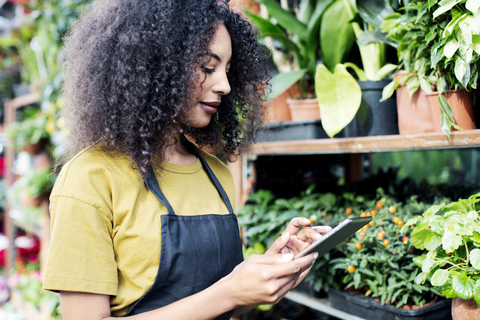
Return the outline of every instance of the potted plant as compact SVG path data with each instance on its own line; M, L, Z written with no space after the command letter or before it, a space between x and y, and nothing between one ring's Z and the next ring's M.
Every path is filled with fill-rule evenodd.
M49 135L46 130L47 118L43 113L36 108L28 108L23 110L22 119L9 125L6 129L7 136L9 137L12 148L18 151L25 151L32 154L38 153L43 147L49 139Z
M412 243L415 247L421 250L426 250L426 253L412 260L422 269L415 280L416 283L425 285L429 283L434 286L439 287L444 295L448 298L453 298L452 307L452 315L454 320L461 319L478 319L480 315L480 259L480 220L478 202L480 202L480 192L467 198L446 204L433 205L420 216L410 219L405 225L406 229L414 225L411 237Z
M422 90L430 97L415 106L420 107L430 106L430 110L425 110L423 116L416 110L415 115L404 115L399 105L399 125L409 122L419 128L414 117L427 119L436 113L439 117L434 119L433 126L422 131L442 131L449 137L451 129L475 129L471 91L476 88L478 76L478 49L476 44L479 33L474 17L478 12L478 6L471 1L433 1L411 2L407 3L402 13L398 12L386 17L382 25L382 29L388 32L388 37L398 42L398 57L404 73L401 77L397 77L385 88L384 98L390 96L398 88L402 88L411 97L417 94L416 99L420 99L417 92ZM452 104L455 99L464 102L463 110L458 110ZM451 97L459 94L463 95L461 99ZM397 90L397 98L400 96Z
M398 67L393 64L386 63L386 44L397 46L394 42L386 38L386 34L379 29L383 18L393 13L393 9L387 1L365 0L357 0L355 8L348 0L341 3L345 8L356 38L360 54L363 70L351 61L342 64L340 60L324 59L324 63L317 68L315 79L315 91L319 99L324 128L329 137L333 137L351 123L359 128L348 134L348 136L365 135L375 135L394 134L398 133L397 127L396 104L394 99L379 104L382 88L389 82L384 79ZM362 29L359 23L355 18L358 12L366 27ZM351 68L358 77L358 82L346 69ZM355 116L356 122L352 123Z
M23 175L12 185L12 191L18 195L20 201L23 205L35 207L39 206L41 203L47 196L53 186L54 179L49 168L39 171L32 169L27 172Z
M441 299L441 293L432 286L422 286L414 282L415 278L420 272L411 259L421 254L421 250L413 248L410 240L411 236L411 229L402 227L408 218L421 213L428 206L417 200L415 196L408 199L404 202L399 202L387 195L380 189L375 200L358 201L343 209L343 216L373 216L373 221L361 230L349 241L336 248L345 256L330 262L338 269L342 269L344 275L343 280L345 290L329 290L329 296L332 306L353 314L370 319L384 319L391 317L398 319L418 318L427 314L433 318L441 318L451 310L448 301L441 300L438 304L433 302Z
M275 19L275 23L262 17L246 13L259 30L261 39L266 40L272 39L274 45L269 46L273 52L275 45L281 48L283 63L275 61L279 72L273 76L271 84L271 91L266 99L272 99L285 92L293 86L291 91L293 100L301 100L306 99L310 105L309 109L315 112L316 116L306 116L296 109L291 109L292 120L320 119L319 109L314 90L314 78L318 62L320 58L321 44L320 26L322 19L326 17L335 23L329 25L330 36L342 31L345 37L335 37L335 42L330 43L344 52L336 52L343 56L350 46L354 36L349 30L348 16L344 12L343 6L339 6L342 0L330 0L319 2L312 0L302 0L297 11L293 13L283 8L274 0L259 0L258 2L265 6L271 18Z

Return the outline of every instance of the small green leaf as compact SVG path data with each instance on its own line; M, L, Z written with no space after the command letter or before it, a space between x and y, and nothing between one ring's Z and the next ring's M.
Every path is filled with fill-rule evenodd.
M480 249L473 249L470 253L470 262L471 264L475 269L480 270Z
M457 40L455 39L454 39L450 41L445 45L443 53L448 59L452 58L455 53L458 49L459 48L459 44Z
M431 284L434 286L441 286L446 283L446 282L449 278L449 273L447 270L443 269L438 269L432 276L431 280Z
M425 242L425 249L430 251L435 249L442 244L442 238L436 234L432 232L429 236L426 237Z
M466 4L465 5L468 10L475 14L478 10L480 7L480 0L467 0Z
M390 98L393 94L397 88L400 84L398 81L393 81L391 82L383 88L382 93L382 97L380 100L380 102L382 102Z
M434 11L433 16L434 19L438 16L448 11L454 7L457 3L461 2L461 0L443 0L439 2L440 6L441 7Z
M442 239L442 245L444 250L448 253L450 253L457 249L462 243L462 238L455 233L451 231L446 231L443 236Z

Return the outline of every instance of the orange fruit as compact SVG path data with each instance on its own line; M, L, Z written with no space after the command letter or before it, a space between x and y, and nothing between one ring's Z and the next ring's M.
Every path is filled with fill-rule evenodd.
M345 212L348 214L351 214L352 213L352 209L350 208L346 208Z
M382 208L383 206L383 204L379 199L376 203L376 208L377 210Z
M324 210L322 213L322 217L323 215L325 217L327 214L326 210L325 212Z
M374 216L377 214L377 211L375 210L373 210L369 213Z
M360 217L365 217L366 215L365 211L364 213L363 211L360 215Z
M370 223L369 221L369 225L372 226L376 223L372 220Z
M408 236L404 236L403 238L402 236L402 241L405 245L406 243L407 245L409 238Z
M380 231L379 233L378 231L377 237L381 239L384 239L385 235L385 232L384 231Z
M389 209L390 213L392 213L392 214L396 212L396 208L394 206L390 206Z
M394 217L393 220L393 221L396 225L400 219L398 217Z
M404 225L404 221L400 219L399 219L397 223L398 226L403 226Z
M358 242L357 244L356 242L356 249L358 250L362 249L362 243Z
M384 239L382 243L384 247L387 247L389 244L389 240L388 239Z
M355 267L353 266L349 266L347 269L349 273L353 273L355 271Z

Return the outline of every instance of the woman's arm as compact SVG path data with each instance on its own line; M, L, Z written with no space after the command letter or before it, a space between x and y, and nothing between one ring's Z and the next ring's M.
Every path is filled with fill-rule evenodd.
M198 319L212 319L230 310L237 309L247 310L260 304L274 304L281 300L288 291L295 285L298 278L304 271L309 269L314 261L314 253L293 261L293 254L270 254L268 255L253 255L235 268L231 273L208 288L198 293L161 308L126 318L142 320L155 319L174 319L178 320L187 319L191 320ZM63 320L108 320L113 319L110 314L110 296L75 292L60 292ZM286 235L283 239L288 242Z

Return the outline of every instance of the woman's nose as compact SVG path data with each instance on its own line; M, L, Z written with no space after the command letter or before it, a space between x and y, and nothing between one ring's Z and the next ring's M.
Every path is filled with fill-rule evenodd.
M219 76L219 78L216 83L213 89L216 93L223 95L226 95L230 93L231 89L228 79L227 73L223 73L223 74Z

